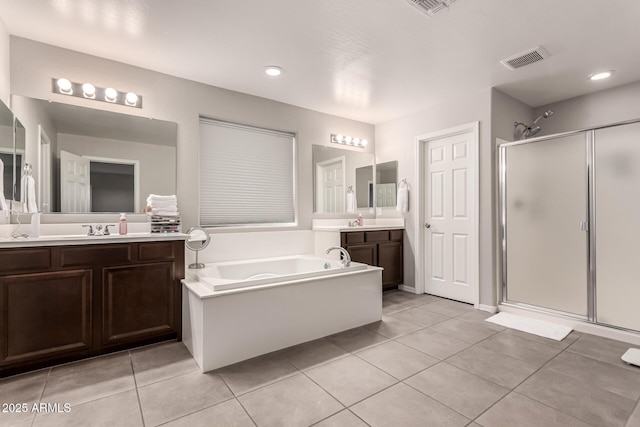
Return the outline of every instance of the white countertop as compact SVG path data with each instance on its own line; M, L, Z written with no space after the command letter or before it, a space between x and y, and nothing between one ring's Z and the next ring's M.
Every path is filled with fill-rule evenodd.
M379 230L394 230L398 229L403 230L405 227L402 225L374 225L356 226L352 227L341 225L330 225L326 226L314 226L312 230L317 231L340 232L374 231Z
M18 238L0 237L0 248L47 246L78 245L91 244L125 243L134 242L156 241L179 240L185 240L189 235L182 233L131 233L124 235L115 234L98 236L76 235L48 235L37 237Z

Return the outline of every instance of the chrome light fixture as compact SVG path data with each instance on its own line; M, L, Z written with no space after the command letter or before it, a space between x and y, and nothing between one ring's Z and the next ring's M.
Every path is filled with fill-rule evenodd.
M368 140L341 134L331 134L330 138L330 142L333 143L363 148L368 144Z
M54 78L52 81L52 92L65 95L105 102L126 106L138 108L142 108L142 97L134 92L122 92L110 87L106 88L97 87L92 84L87 82L83 83L72 82L65 78Z

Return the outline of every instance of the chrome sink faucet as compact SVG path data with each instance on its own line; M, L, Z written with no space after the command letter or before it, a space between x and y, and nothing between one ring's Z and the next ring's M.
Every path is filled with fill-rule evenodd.
M349 253L348 252L348 251L341 247L334 246L327 249L326 254L328 254L333 250L339 250L341 253L341 258L342 266L345 267L349 267L351 262L351 258Z
M92 225L85 224L81 226L84 227L88 227L89 229L87 233L87 236L94 236L94 232L93 227Z
M358 224L358 219L354 220L353 222L349 221L348 224L349 227L356 227Z

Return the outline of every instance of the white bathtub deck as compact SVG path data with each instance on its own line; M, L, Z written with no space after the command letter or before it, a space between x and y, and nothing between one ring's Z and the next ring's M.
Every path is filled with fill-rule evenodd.
M381 267L368 267L367 269L289 282L282 282L252 287L215 292L194 280L183 279L183 341L200 367L205 372L294 345L381 320L382 304Z

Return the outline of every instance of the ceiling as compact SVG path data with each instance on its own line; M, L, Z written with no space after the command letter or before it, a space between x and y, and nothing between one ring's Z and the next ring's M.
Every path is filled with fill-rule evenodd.
M640 80L640 1L624 0L593 1L575 0L457 0L449 9L430 18L411 7L406 0L180 0L0 0L0 15L10 34L229 89L374 124L389 120L493 86L533 107ZM541 44L552 54L548 59L511 72L500 64L499 60ZM595 83L587 80L586 75L602 69L616 69L613 78ZM280 65L285 70L279 78L265 76L264 67L271 64Z

